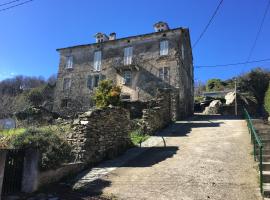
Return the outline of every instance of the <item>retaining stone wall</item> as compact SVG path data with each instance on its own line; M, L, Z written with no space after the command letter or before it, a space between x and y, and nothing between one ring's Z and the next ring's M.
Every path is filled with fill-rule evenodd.
M116 156L125 150L129 147L131 143L130 139L128 135L129 130L130 122L129 112L123 108L115 107L108 107L110 108L98 109L92 109L79 116L79 118L73 121L73 132L68 137L68 141L72 144L74 153L77 161L81 161L87 163L96 163L108 158L112 158Z

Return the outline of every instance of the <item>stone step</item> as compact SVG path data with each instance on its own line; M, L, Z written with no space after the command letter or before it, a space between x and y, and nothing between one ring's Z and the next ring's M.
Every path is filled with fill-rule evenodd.
M265 162L270 162L270 155L263 155L262 157L262 161Z
M263 183L269 183L270 183L270 171L263 171ZM265 185L266 184L264 184L264 185Z
M270 142L262 142L263 146L263 148L268 149L270 149Z
M262 155L270 155L270 148L263 148ZM259 149L256 149L257 154L255 155L259 155Z
M263 162L262 165L262 170L265 171L270 171L270 162Z
M263 185L264 197L270 197L270 183L264 183Z
M259 137L263 140L270 140L270 131L265 133L258 132Z

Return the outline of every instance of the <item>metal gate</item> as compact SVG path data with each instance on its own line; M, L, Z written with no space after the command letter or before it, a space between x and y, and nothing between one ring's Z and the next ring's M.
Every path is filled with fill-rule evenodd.
M19 192L21 191L21 187L23 172L24 160L25 154L24 150L16 149L8 149L7 152L5 165L4 176L2 191L2 195L5 195L14 193Z

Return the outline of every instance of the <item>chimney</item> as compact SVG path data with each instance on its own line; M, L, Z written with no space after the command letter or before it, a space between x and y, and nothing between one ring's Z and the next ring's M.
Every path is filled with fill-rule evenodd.
M159 32L169 30L169 27L167 23L165 22L159 21L161 22L158 22L155 24L154 25L155 32Z
M114 32L112 33L110 33L109 36L109 40L115 40L116 38L116 33Z
M106 41L109 39L107 35L103 33L99 32L97 33L96 33L94 37L96 38L96 42L98 43Z

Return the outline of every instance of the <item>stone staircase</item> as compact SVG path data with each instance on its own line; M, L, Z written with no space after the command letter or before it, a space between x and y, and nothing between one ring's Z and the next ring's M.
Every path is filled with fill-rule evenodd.
M263 172L263 180L264 196L266 197L270 197L270 123L266 124L262 121L264 120L255 119L257 120L252 120L254 127L256 130L262 141L263 145L263 150L262 154L263 154L262 158L263 162L262 168Z

